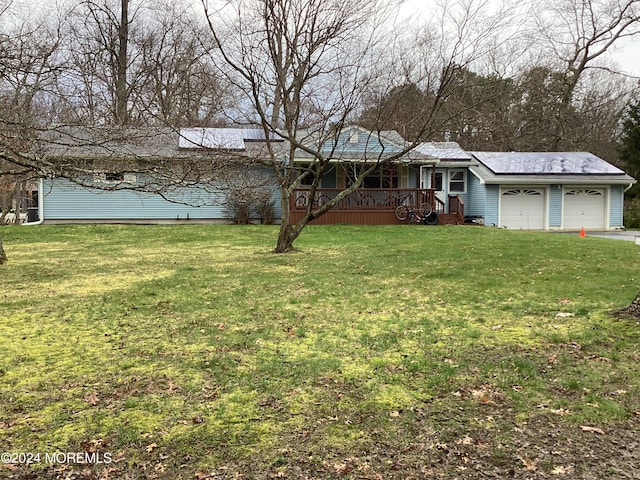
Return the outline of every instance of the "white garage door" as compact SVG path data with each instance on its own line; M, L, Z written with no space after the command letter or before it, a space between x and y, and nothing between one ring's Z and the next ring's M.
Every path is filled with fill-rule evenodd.
M510 229L544 229L545 207L545 200L544 189L538 188L514 188L503 190L501 196L501 216L500 225Z
M564 196L564 205L563 228L569 230L585 228L586 229L605 229L605 189L566 189Z

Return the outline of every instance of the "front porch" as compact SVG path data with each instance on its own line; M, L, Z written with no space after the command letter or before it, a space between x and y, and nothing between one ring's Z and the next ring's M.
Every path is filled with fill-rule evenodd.
M310 223L317 224L364 224L377 225L406 223L397 219L394 213L397 206L404 205L417 208L421 203L429 203L438 214L440 224L464 224L464 203L459 196L450 196L447 203L436 197L434 189L402 189L364 188L355 191L343 198L328 212ZM314 208L325 204L336 197L343 190L338 188L326 188L318 189L312 200L309 189L300 188L295 190L290 199L291 222L295 223L303 217L309 202L313 202Z

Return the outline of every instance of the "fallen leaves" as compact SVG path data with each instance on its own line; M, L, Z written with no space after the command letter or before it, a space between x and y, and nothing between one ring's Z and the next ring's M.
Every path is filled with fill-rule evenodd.
M605 433L602 429L596 427L586 426L580 426L581 430L587 432L591 432L596 433L602 435L606 434Z
M158 448L158 444L156 443L152 443L148 445L147 445L146 449L147 453L151 453L155 448Z
M533 460L526 457L525 458L521 457L518 457L519 459L523 464L524 468L528 471L533 471L537 470L537 460Z
M552 469L550 473L553 475L563 475L572 474L574 469L575 468L571 465L566 465L568 466L557 466Z
M456 443L458 445L471 445L474 443L474 439L471 437L467 435L467 436L457 440Z
M97 406L100 402L100 400L96 392L92 392L85 396L85 398L86 402L91 406Z

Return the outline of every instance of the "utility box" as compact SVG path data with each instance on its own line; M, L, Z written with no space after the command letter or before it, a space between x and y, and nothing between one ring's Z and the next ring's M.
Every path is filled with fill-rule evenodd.
M38 215L38 208L36 207L29 207L31 208L27 208L27 222L32 223L30 222L35 222L39 220Z

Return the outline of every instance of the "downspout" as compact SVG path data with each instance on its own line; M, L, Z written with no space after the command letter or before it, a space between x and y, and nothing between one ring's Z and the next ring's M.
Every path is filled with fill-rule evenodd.
M40 178L38 184L38 213L39 219L35 222L28 222L21 224L24 226L28 226L39 225L43 224L44 220L44 182L42 178Z

